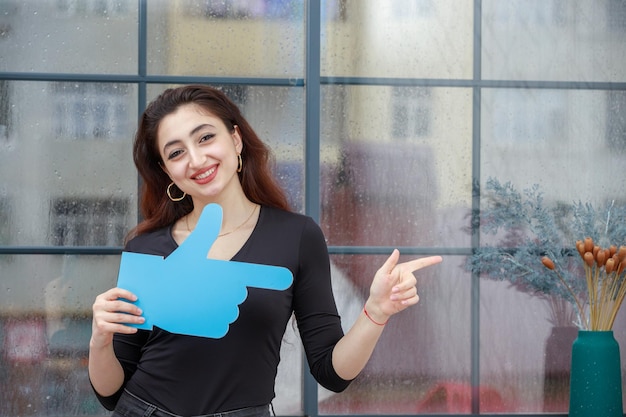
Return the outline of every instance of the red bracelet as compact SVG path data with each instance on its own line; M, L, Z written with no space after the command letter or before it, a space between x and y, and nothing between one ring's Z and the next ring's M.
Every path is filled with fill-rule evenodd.
M382 326L386 325L388 322L388 320L383 323L378 322L373 319L369 314L367 311L365 306L364 305L363 311L367 318L373 323L377 325Z

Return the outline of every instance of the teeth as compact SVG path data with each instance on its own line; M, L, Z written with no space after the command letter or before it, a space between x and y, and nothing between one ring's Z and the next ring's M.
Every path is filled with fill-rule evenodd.
M212 169L204 173L197 176L196 179L203 179L211 175L215 170L215 168Z

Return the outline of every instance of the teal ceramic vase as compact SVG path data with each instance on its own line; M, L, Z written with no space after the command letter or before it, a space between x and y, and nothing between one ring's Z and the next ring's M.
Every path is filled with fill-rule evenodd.
M591 331L579 330L578 335L572 346L572 356L570 382L570 394L569 417L622 417L623 413L620 357L619 346L613 335L613 331Z

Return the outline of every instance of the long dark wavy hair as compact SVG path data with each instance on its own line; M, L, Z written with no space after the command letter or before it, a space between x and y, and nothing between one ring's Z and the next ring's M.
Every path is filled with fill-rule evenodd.
M220 90L204 85L188 85L180 87L168 89L148 105L140 119L133 147L133 159L142 180L140 199L140 212L144 219L128 234L127 239L137 235L153 231L170 225L180 218L193 210L193 203L191 197L187 195L183 200L176 202L169 200L166 190L171 181L161 167L162 161L157 144L157 134L159 126L164 117L176 111L180 106L192 103L197 105L223 121L229 131L233 132L235 124L239 128L243 144L242 156L243 164L239 177L244 192L248 199L256 203L286 210L291 210L285 193L272 175L272 171L274 160L270 150L261 140L241 113L238 107ZM174 185L171 193L177 197L179 191Z

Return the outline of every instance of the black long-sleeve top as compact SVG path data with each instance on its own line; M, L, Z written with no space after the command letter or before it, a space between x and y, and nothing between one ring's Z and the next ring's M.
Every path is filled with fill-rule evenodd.
M143 329L132 335L115 334L114 339L115 354L124 368L125 380L121 389L112 396L106 397L96 394L102 405L110 410L114 408L124 388L140 398L172 413L184 416L203 415L270 403L274 397L274 384L280 357L280 347L286 326L294 312L312 376L324 387L336 392L344 390L350 383L337 375L332 364L332 350L343 334L331 287L329 258L324 237L318 225L309 217L263 206L256 226L248 240L232 260L237 261L286 267L292 272L294 279L292 286L283 291L254 288L248 288L248 297L239 307L239 316L223 338L216 339L174 334L156 327L149 331ZM141 235L128 242L125 251L167 256L178 247L169 227Z

